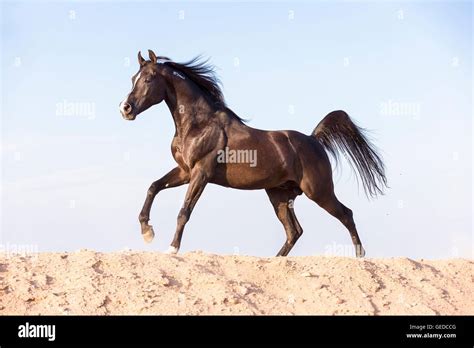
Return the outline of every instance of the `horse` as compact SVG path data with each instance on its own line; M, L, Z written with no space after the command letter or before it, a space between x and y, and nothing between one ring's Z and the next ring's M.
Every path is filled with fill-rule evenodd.
M177 63L166 57L157 55L148 49L149 57L146 61L138 51L139 70L132 78L132 90L119 105L122 118L130 121L152 106L165 101L174 120L175 132L171 145L171 153L178 165L150 185L139 218L143 239L148 243L154 239L154 228L149 224L151 207L157 194L163 190L189 184L183 205L178 214L175 234L167 253L176 254L179 250L184 229L194 208L207 184L215 184L226 187L245 190L265 190L277 216L284 228L287 239L276 256L287 256L304 231L294 213L294 201L300 195L304 194L341 222L348 229L357 257L363 257L365 253L354 222L352 211L338 200L334 192L330 154L337 165L340 152L344 155L359 176L368 197L382 194L387 185L384 164L374 145L367 138L366 131L355 124L346 112L341 110L333 111L324 117L309 135L292 130L265 131L248 126L246 121L234 113L226 104L215 69L212 65L198 57L184 63ZM249 151L257 155L252 165L235 154L244 154Z

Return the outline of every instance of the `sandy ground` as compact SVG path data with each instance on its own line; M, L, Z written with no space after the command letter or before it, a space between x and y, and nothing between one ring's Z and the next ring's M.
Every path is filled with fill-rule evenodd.
M193 252L173 256L149 252L133 252L101 253L84 250L71 253L42 253L30 256L15 256L0 254L0 314L169 314L359 314L363 315L400 314L474 314L474 261L464 259L456 259L437 261L415 261L407 258L389 259L362 259L318 256L278 258L261 258L245 256L223 256Z

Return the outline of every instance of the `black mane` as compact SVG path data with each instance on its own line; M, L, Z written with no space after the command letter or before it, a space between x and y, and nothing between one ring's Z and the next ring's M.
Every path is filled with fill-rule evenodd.
M209 64L207 59L203 61L201 56L197 56L189 61L182 63L175 62L166 57L161 56L157 59L165 60L162 64L167 64L185 75L199 87L203 92L207 94L217 107L224 109L230 113L228 114L241 122L245 122L245 120L241 118L232 111L227 106L220 86L221 82L217 76L213 65Z

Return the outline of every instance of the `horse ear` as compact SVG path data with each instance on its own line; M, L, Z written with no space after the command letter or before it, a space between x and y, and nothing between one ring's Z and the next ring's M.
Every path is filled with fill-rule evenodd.
M149 49L148 51L149 55L149 58L152 63L156 63L157 61L157 57L153 51Z
M141 52L140 50L138 53L138 61L141 67L142 66L143 66L145 62L145 59L142 57Z

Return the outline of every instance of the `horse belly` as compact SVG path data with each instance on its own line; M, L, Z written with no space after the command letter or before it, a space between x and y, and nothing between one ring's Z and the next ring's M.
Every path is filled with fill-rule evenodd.
M228 132L228 142L225 148L218 151L216 172L211 182L224 186L240 189L265 189L280 186L286 182L295 180L294 175L294 168L297 161L297 155L289 142L286 133L278 131L262 131L253 129L242 133L234 133Z
M280 171L275 168L260 168L257 166L252 167L249 163L225 163L217 165L215 174L211 181L211 182L222 186L234 188L251 190L256 189L263 189L278 186L285 181L285 175L278 174Z

